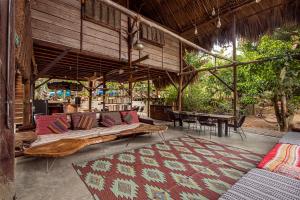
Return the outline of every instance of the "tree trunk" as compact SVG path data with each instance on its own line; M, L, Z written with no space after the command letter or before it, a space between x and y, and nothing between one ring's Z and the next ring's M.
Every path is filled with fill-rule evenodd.
M273 98L272 99L273 104L275 112L275 113L280 130L281 131L288 131L289 121L287 117L287 107L286 96L284 95L283 94L280 98L279 95L276 93L275 93Z
M280 131L284 131L284 132L288 131L288 127L289 125L288 121L287 106L287 101L286 96L284 92L282 92L281 99L281 107L282 123L282 127L280 127Z

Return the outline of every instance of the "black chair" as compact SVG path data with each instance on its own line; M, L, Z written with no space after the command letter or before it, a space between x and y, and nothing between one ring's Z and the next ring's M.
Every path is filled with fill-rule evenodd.
M181 113L180 114L180 118L182 122L184 122L188 123L188 129L190 129L192 123L193 125L194 123L194 127L197 128L197 118L194 116L192 116L184 112L183 112Z
M135 111L139 112L140 106L137 106L133 108Z
M167 110L168 115L170 120L172 120L174 124L174 127L176 127L176 121L180 122L180 118L179 114L174 113L172 110Z
M144 106L141 106L139 112L142 113L144 112Z
M202 127L204 127L204 134L206 129L205 128L205 127L209 127L210 139L211 137L212 129L214 129L215 130L215 134L216 136L216 126L217 128L215 121L207 117L203 116L198 116L198 121L200 125L200 132L202 131Z
M243 129L242 128L243 124L244 124L246 117L247 116L241 116L237 123L237 128L236 126L237 132L240 136L243 141L243 135L246 139L246 135ZM235 125L231 123L228 124L229 130L229 134L231 129L231 128L235 128Z

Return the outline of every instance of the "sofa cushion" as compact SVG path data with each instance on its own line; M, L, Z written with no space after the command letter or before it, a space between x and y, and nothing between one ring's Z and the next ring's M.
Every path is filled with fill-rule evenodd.
M121 111L120 113L124 122L128 124L139 123L139 119L136 111Z
M67 120L68 128L71 128L71 116L69 115L65 116L67 117ZM63 113L54 113L51 115L54 115L63 116L67 114Z
M36 116L36 131L37 135L51 134L53 133L52 130L50 130L48 126L52 123L54 122L58 119L62 119L63 121L67 123L67 116L65 115L38 115L40 116Z
M77 129L78 128L84 130L89 130L93 128L94 123L95 119L93 117L86 115L82 115L79 121Z
M122 122L121 116L119 112L105 112L101 113L101 123L103 119L107 116L110 116L113 120L114 118L115 124L115 125L119 125L123 123Z
M57 119L57 120L51 123L48 127L52 132L52 133L59 134L64 133L68 131L68 123L65 121L61 119Z
M105 115L102 120L101 124L106 127L111 127L115 125L115 121L111 116L107 115Z
M283 164L296 167L300 167L300 146L296 145L286 144L276 144L272 150L266 155L258 165L258 168L264 169L270 171L276 171L279 166Z
M79 123L80 120L83 115L88 116L94 119L93 124L93 128L99 127L98 126L98 125L96 117L96 113L92 112L87 112L89 113L75 113L71 114L72 125L72 129L74 130L79 129L81 128L78 127Z

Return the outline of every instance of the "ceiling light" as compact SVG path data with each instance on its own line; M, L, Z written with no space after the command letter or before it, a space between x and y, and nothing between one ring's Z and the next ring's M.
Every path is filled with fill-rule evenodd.
M141 42L137 41L134 46L134 49L139 50L143 50L144 48L144 46Z
M260 0L256 0L256 3L260 3L262 1Z
M219 16L217 24L217 28L221 28L222 24L221 23L220 17Z
M212 13L211 12L212 16L213 16L217 15L216 14L215 8L213 8Z
M196 25L195 24L195 29L194 34L197 35L198 35L198 30Z
M119 73L119 75L123 74L124 72L123 68L122 70L121 68L118 73Z

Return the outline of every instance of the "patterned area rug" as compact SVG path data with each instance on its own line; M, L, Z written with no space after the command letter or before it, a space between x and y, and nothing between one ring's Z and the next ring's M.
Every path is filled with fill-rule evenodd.
M96 200L134 199L141 200L187 200L218 199L220 195L227 191L241 176L254 167L261 159L261 155L233 147L222 145L195 137L187 136L162 143L146 146L142 148L128 151L119 154L107 156L97 160L85 162L73 165L82 180L86 185Z

